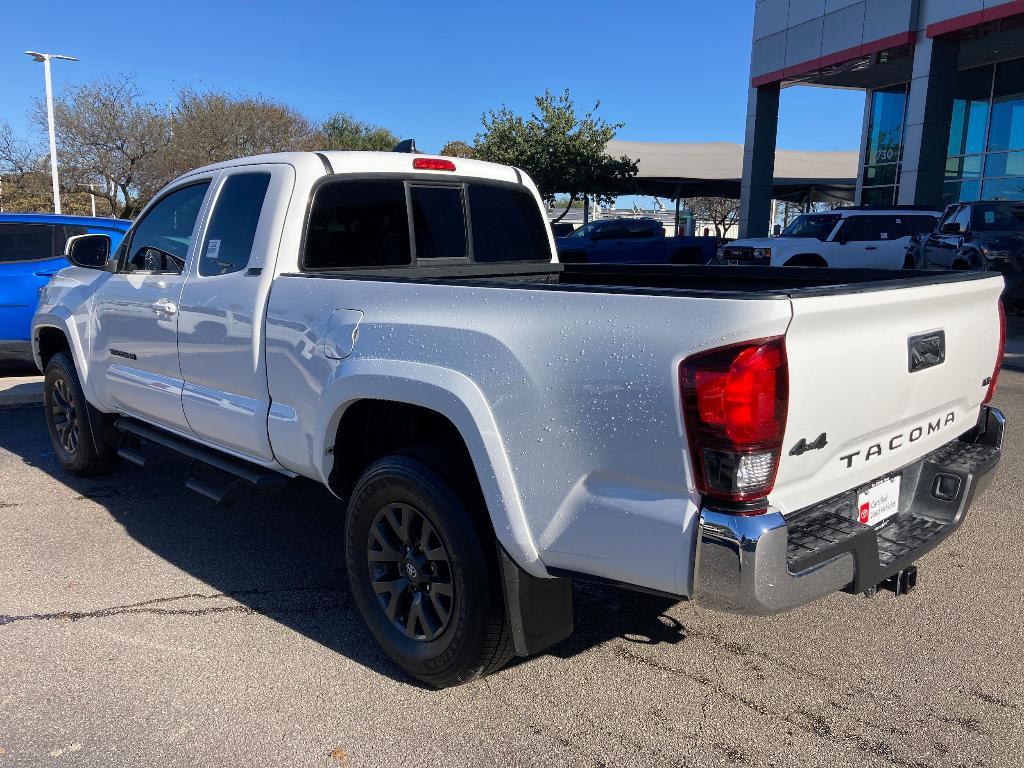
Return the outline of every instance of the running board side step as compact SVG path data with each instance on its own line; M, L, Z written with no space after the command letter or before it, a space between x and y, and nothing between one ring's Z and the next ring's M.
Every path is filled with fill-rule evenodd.
M127 417L117 419L114 426L124 435L163 446L191 459L196 463L206 465L229 475L234 479L224 488L220 488L197 478L186 479L186 487L220 504L228 505L232 503L246 484L251 485L255 491L264 494L279 492L287 485L288 478L282 474L222 453ZM121 457L140 466L146 464L146 456L134 447L124 445L117 451Z

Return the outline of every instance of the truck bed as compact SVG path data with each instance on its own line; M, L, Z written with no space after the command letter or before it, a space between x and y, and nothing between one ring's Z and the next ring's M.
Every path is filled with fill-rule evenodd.
M819 268L597 264L487 265L478 264L394 270L320 271L298 273L287 276L447 284L483 284L495 287L614 293L734 298L788 298L796 296L823 296L895 289L981 279L992 276L981 272Z

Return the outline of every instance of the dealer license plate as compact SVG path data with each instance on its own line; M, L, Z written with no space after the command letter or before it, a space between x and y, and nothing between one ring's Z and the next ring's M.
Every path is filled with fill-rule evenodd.
M894 476L874 485L858 494L858 507L856 511L856 519L862 524L874 526L895 514L898 509L901 476Z

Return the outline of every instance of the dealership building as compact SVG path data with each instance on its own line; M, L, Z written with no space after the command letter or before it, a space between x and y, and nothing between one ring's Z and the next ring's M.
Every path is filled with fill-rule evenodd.
M1024 0L756 0L743 170L740 232L744 237L769 234L780 89L795 84L859 89L867 92L856 195L858 203L868 205L913 204L941 207L957 200L1024 199ZM828 131L827 114L812 129Z

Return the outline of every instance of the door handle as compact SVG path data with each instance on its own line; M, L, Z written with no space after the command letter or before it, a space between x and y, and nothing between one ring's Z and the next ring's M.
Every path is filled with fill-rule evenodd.
M154 312L172 315L176 314L178 309L176 304L168 299L160 299L152 304L151 306Z
M864 249L868 251L873 251L877 250L877 247L875 246L868 246Z
M54 276L58 270L55 269L51 270L45 270L39 271L34 273L35 276L40 277L44 277L49 278Z

